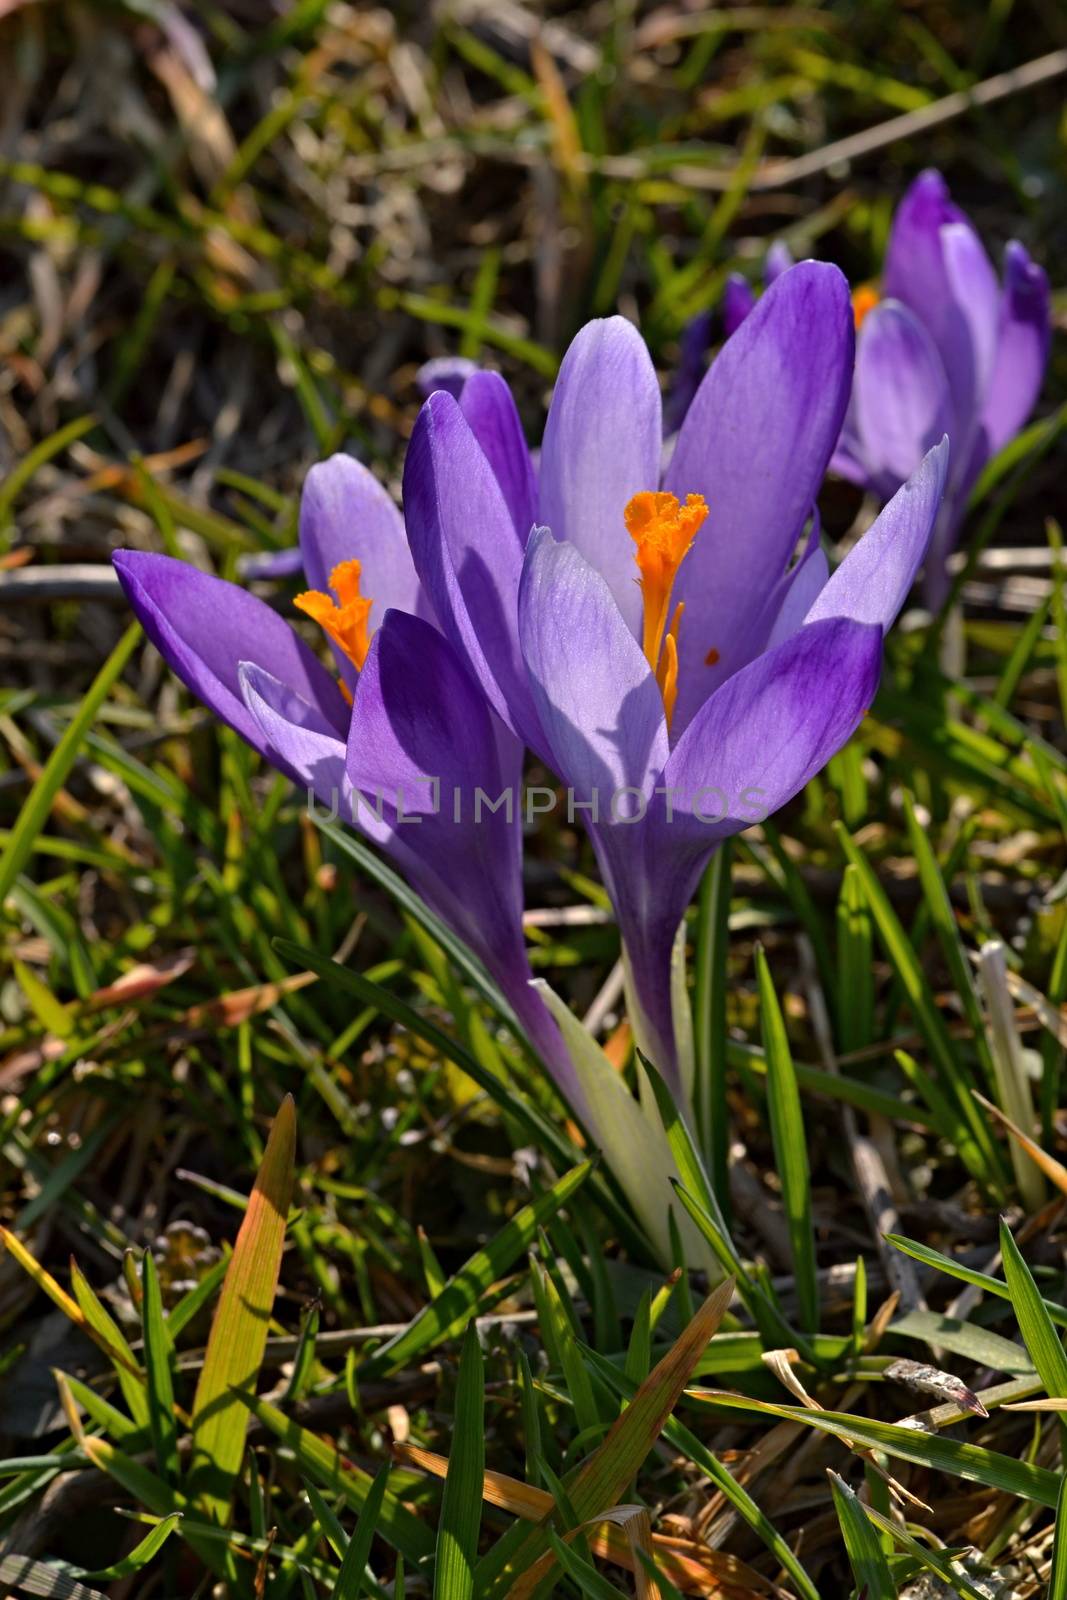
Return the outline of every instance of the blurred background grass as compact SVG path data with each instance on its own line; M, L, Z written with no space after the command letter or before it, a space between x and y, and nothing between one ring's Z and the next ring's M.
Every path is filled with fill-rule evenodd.
M427 5L98 3L0 3L0 826L11 829L31 784L128 621L107 561L119 544L172 551L232 576L245 553L292 543L303 473L331 449L353 450L395 488L426 358L457 353L500 366L514 386L533 438L566 340L586 318L618 309L639 320L661 367L671 368L686 320L714 305L729 270L757 277L769 241L838 261L856 284L876 277L893 207L916 171L937 164L994 252L1017 235L1050 272L1061 326L1067 253L1067 12L1057 0L958 0L758 6L478 3ZM404 1318L425 1298L417 1225L452 1267L514 1206L537 1160L445 1060L334 991L271 988L293 976L270 945L278 932L405 984L492 1058L484 1026L437 959L301 816L298 800L186 697L147 646L137 646L6 902L0 997L0 1124L6 1168L0 1211L62 1275L71 1247L124 1316L123 1249L154 1247L170 1299L210 1268L255 1174L267 1121L288 1089L300 1103L302 1205L275 1315L290 1332L312 1296L334 1330ZM785 985L797 978L796 927L831 921L841 863L829 821L863 822L901 904L916 907L915 868L889 778L866 787L856 760L790 814L787 844L758 840L736 874L731 1020L740 1036L754 1027L752 934L760 930ZM993 757L978 848L969 835L952 857L965 926L1046 955L1053 937L1033 901L1063 857L1046 803L996 784ZM581 1010L594 1002L617 948L578 839L542 833L529 866L535 957ZM74 1358L27 1277L0 1259L8 1442L50 1436L58 1419L49 1365ZM860 1197L842 1192L825 1102L817 1102L812 1158L824 1264L852 1256L869 1231ZM1043 546L1045 516L1065 514L1062 455L1048 454L1013 489L997 539ZM986 674L999 671L1038 590L1026 576L976 592ZM766 1122L740 1095L732 1106L754 1157L739 1226L753 1250L768 1251ZM32 1494L19 1548L88 1559L102 1533L96 1513L38 1515ZM1025 715L1054 741L1062 737L1053 643L1037 637ZM959 1206L960 1170L935 1159L910 1129L904 1159L923 1174L915 1206ZM923 764L882 730L864 749L924 791ZM852 524L860 497L838 484L825 497L832 532ZM1040 414L1067 399L1067 362L1057 339ZM949 851L961 837L937 786L922 795ZM786 1000L791 1026L810 1021L800 982ZM145 987L108 992L133 967ZM849 161L839 145L863 134L866 150ZM992 1217L976 1216L970 1233L991 1241Z

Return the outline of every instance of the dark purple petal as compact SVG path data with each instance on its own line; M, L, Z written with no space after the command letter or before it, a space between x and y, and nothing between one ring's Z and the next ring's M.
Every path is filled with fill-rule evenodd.
M415 564L442 629L503 721L536 748L537 730L517 639L517 599L523 554L506 504L489 462L455 401L443 393L434 393L420 410L404 466L404 504L408 535Z
M855 330L847 282L836 267L806 261L782 273L715 359L688 413L666 475L666 487L681 498L692 492L704 494L710 515L681 566L674 596L687 604L679 635L679 691L674 727L680 732L714 688L747 663L766 639L753 631L764 617L767 594L782 577L820 487L843 422L852 375Z
M673 375L663 408L663 427L665 437L669 437L679 429L706 371L708 350L711 342L714 320L711 311L702 311L688 320L682 330L678 365Z
M986 438L987 455L998 452L1026 422L1040 391L1048 356L1051 332L1049 285L1046 273L1030 257L1022 245L1012 240L1006 248L1004 282L1000 303L996 354L981 421Z
M511 515L520 546L524 549L531 529L537 519L537 480L517 409L509 387L500 374L489 370L479 370L469 377L459 397L460 408L491 466Z
M951 224L967 224L966 215L951 201L947 185L939 172L928 168L909 186L894 215L883 266L882 291L886 297L900 300L920 316L949 297L940 229Z
M243 701L259 727L270 761L291 774L296 782L313 793L319 803L344 820L350 820L349 789L345 771L345 741L315 707L260 666L244 661L238 670ZM375 838L384 843L384 830Z
M583 802L595 796L602 822L610 818L612 796L629 787L647 798L667 756L667 733L661 694L643 653L623 619L604 580L572 545L556 542L548 528L538 528L530 538L519 595L520 640L538 715L552 764Z
M859 623L876 624L887 631L900 612L927 552L942 501L949 465L949 443L946 437L925 458L916 472L895 494L865 534L856 543L818 595L805 617L806 627L828 618L847 618Z
M426 399L434 392L443 391L458 400L468 378L479 370L477 364L468 358L457 356L446 356L431 359L421 365L416 374L416 384L422 397Z
M248 661L264 669L316 709L342 739L347 735L349 712L338 685L295 631L272 609L239 586L224 581L170 557L123 550L112 557L124 589L147 634L179 677L210 709L268 757L259 723L250 713L241 694L239 664Z
M409 550L403 519L385 488L365 466L348 455L338 453L309 469L301 499L299 536L308 588L328 593L330 575L338 564L355 558L361 561L361 594L373 602L367 626L374 631L389 608L425 614L428 610ZM351 688L359 674L347 656L335 650L338 665Z
M950 423L950 406L947 382L942 361L928 333L913 313L897 301L882 301L866 317L858 334L853 395L849 416L870 484L881 497L887 497L918 468L928 451L943 437Z
M746 279L738 273L732 273L727 278L723 292L721 305L724 330L728 338L738 329L754 307L756 302L754 292Z
M659 387L649 354L638 331L621 316L587 323L572 342L562 364L547 419L540 462L541 518L558 540L568 540L605 579L628 625L636 633L640 628L641 604L633 547L624 523L623 510L633 494L658 487L663 426Z
M521 813L516 761L501 762L499 732L483 698L445 638L420 619L391 610L373 640L356 689L346 766L349 780L362 797L354 809L357 826L380 811L390 833L387 848L420 893L477 954L497 980L534 1039L556 1081L576 1106L583 1105L570 1061L540 999L532 991L522 928Z

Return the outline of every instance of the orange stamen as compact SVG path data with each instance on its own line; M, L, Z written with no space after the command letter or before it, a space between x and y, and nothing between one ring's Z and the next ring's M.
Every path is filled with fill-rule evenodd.
M370 644L369 617L373 602L360 594L361 562L356 558L339 563L330 574L329 583L334 595L315 590L306 591L295 597L294 604L320 626L335 644L358 669L362 669Z
M872 285L868 284L861 286L854 290L851 297L855 326L857 330L861 327L868 314L877 306L880 300L880 292Z
M680 622L684 611L684 602L678 602L670 626L664 639L656 675L664 703L667 726L671 726L675 704L677 699L678 659L677 639Z
M658 674L670 610L671 593L678 570L708 514L708 507L702 495L690 494L683 505L672 493L643 491L632 497L624 509L624 520L636 547L635 556L640 575L639 581L644 602L643 648L653 672ZM671 625L670 634L675 636L680 615L680 608ZM676 679L676 641L674 645Z

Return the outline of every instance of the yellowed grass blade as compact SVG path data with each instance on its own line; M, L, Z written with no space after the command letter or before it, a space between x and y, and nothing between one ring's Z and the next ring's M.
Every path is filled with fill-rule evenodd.
M221 1291L194 1400L192 1426L193 1453L189 1471L188 1493L209 1517L224 1524L229 1512L232 1486L242 1459L249 1412L234 1390L254 1390L263 1357L277 1284L294 1179L296 1120L293 1099L288 1095L276 1116Z
M1067 1167L1050 1155L1001 1110L976 1090L971 1090L976 1099L1011 1135L1039 1169L1059 1191L1067 1196Z
M8 1229L0 1227L0 1242L40 1288L66 1316L112 1360L125 1368L138 1378L143 1378L143 1373L129 1355L113 1346L93 1324L77 1303L36 1259L25 1245Z

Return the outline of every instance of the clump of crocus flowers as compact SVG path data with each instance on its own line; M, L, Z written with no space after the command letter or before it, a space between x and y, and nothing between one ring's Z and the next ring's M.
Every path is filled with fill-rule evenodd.
M620 316L588 324L564 356L537 458L529 450L510 389L496 372L447 369L421 409L406 458L402 515L369 470L341 455L311 469L303 495L299 543L308 587L295 604L330 641L333 671L287 620L245 591L168 557L123 551L114 558L124 586L149 635L184 682L282 772L329 804L341 795L343 816L388 854L426 900L475 951L511 1003L557 1085L596 1141L612 1145L603 1095L623 1092L612 1068L608 1090L597 1074L598 1049L556 998L531 982L522 929L521 770L528 751L556 774L590 837L620 929L630 1018L637 1041L688 1116L694 1077L679 930L698 881L719 842L784 806L852 735L877 689L885 638L927 554L949 470L948 442L930 437L868 531L832 574L820 542L816 495L848 427L856 337L849 287L835 266L808 262L783 268L710 365L667 452L660 387L641 334ZM607 1154L655 1238L665 1239L666 1173L616 1146Z
M928 450L946 433L951 443L951 463L944 501L926 561L925 590L929 605L939 607L948 590L947 562L959 542L969 497L987 462L1016 436L1031 414L1042 385L1050 343L1050 294L1046 274L1017 240L1007 243L999 280L976 229L951 198L942 174L928 169L911 184L894 215L879 283L860 284L852 296L858 334L853 392L831 468L885 502L915 470ZM728 283L721 312L728 332L738 327L756 303L746 280L734 276ZM767 254L764 271L768 284L790 265L789 251L779 242Z

